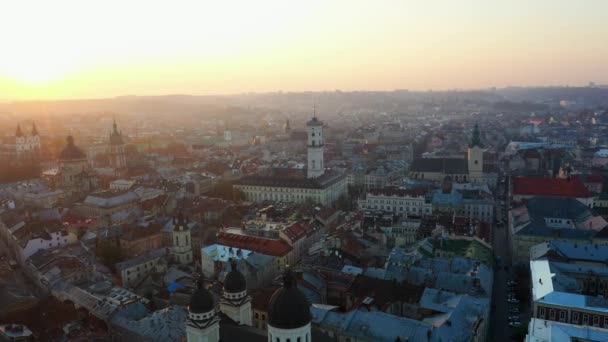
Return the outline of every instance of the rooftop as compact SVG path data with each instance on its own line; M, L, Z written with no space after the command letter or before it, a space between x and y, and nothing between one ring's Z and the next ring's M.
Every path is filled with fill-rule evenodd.
M162 248L153 250L146 252L146 253L136 257L116 264L115 267L117 271L121 271L146 262L159 258L164 257L167 253L166 248Z
M559 178L529 177L516 177L513 181L513 194L516 195L552 196L563 197L575 197L579 198L584 197L592 197L593 195L585 186L583 182L578 178L563 179Z
M330 171L326 171L322 176L315 178L288 177L282 176L266 176L260 175L246 176L237 181L236 185L249 186L281 187L292 188L322 189L326 188L342 180L346 176Z
M292 250L292 247L285 241L278 239L270 239L254 236L238 234L223 231L218 234L218 243L223 245L252 251L273 256L284 256Z
M468 174L468 161L463 158L418 158L414 159L410 168L410 172L436 172L448 174Z
M525 340L527 342L550 342L573 341L579 340L582 341L608 341L608 330L595 327L570 324L540 319L536 318L532 318L528 326L528 333Z
M549 261L545 257L537 260L531 260L530 264L532 284L532 300L536 302L569 307L599 312L608 313L608 299L597 296L593 296L584 294L584 280L587 276L591 275L602 278L608 277L608 269L604 266L600 266Z
M108 190L106 191L100 192L89 195L85 198L84 203L87 205L108 208L119 206L139 201L139 196L135 192L129 191L118 191Z
M342 335L353 337L364 340L383 342L394 342L397 337L400 337L402 341L419 342L427 342L432 334L433 327L431 324L385 313L380 311L361 309L354 310L345 313L332 311L314 306L311 308L312 322L324 329L336 331Z

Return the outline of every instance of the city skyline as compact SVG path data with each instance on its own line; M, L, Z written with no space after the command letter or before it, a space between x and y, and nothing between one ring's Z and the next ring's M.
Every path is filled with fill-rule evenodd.
M608 46L599 43L608 38L608 27L602 24L602 14L608 10L608 3L600 1L571 2L553 1L494 3L472 0L464 2L447 2L421 3L414 1L392 2L327 2L286 3L275 1L256 3L221 4L189 1L180 4L131 2L118 6L118 2L86 4L70 1L61 1L33 6L28 1L2 6L0 28L8 53L0 57L0 100L99 98L129 95L193 94L202 95L284 91L381 90L405 89L416 90L478 89L491 87L606 84L608 80L608 64L601 62L608 54Z

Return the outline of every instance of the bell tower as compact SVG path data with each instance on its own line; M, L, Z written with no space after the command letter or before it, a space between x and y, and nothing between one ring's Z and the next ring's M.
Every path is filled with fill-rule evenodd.
M470 182L474 183L478 183L482 182L483 178L483 155L484 151L483 146L481 142L480 132L478 124L475 124L473 131L472 136L471 142L467 151L468 167Z
M237 263L235 259L231 259L231 271L226 276L224 280L223 291L220 301L220 310L237 323L252 326L252 319L251 296L248 295L246 285L246 280L242 273L237 268Z
M173 233L173 254L176 261L180 264L189 264L193 262L191 242L191 233L188 224L187 220L185 220L183 215L180 211L177 217L173 219L174 228Z
M308 143L307 146L307 178L316 178L322 176L324 173L324 147L323 124L316 116L316 107L313 111L313 118L307 122Z

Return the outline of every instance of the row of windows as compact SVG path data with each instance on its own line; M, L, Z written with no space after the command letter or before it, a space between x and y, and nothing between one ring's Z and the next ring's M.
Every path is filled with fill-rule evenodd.
M602 317L598 315L586 314L587 313L572 312L571 323L576 324L588 325L590 324L597 327L600 326L601 319ZM563 310L549 309L546 310L543 306L539 308L538 316L539 318L553 320L557 320L561 322L567 322L567 312ZM608 328L608 316L603 316L603 326Z
M430 213L430 209L429 207L425 208L421 208L419 209L416 207L391 207L390 205L386 206L382 205L378 206L378 205L370 205L366 208L373 209L387 210L389 211L394 209L399 211L402 212L406 211L411 212Z
M383 204L388 204L399 205L397 204L404 205L419 205L417 206L423 205L424 201L425 200L411 201L413 202L406 201L400 200L402 201L392 200L383 200L373 199L373 203L378 204L376 203ZM367 202L372 202L372 200L368 200Z
M318 190L311 189L295 188L272 187L267 187L249 186L241 186L240 188L244 190L251 190L269 192L286 192L291 193L295 192L304 193L311 193L318 192Z
M304 340L300 337L298 337L292 341L292 339L291 338L287 338L283 340L282 341L280 337L275 337L277 338L273 341L273 338L271 334L269 333L268 337L269 337L268 341L270 342L309 342L309 333L307 333Z

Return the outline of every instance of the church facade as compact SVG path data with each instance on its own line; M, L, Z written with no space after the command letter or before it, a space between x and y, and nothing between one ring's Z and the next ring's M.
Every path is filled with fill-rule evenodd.
M455 182L463 183L486 184L492 188L496 186L498 174L484 163L484 154L485 150L481 141L480 131L478 125L476 124L473 131L471 142L467 150L467 158L418 158L414 159L410 168L409 177L419 180L441 181L449 176Z
M68 136L66 140L67 142L66 146L62 151L59 156L57 173L52 176L54 184L65 192L67 198L74 200L78 199L94 191L98 188L98 180L95 172L90 165L84 152L75 145L73 136Z

